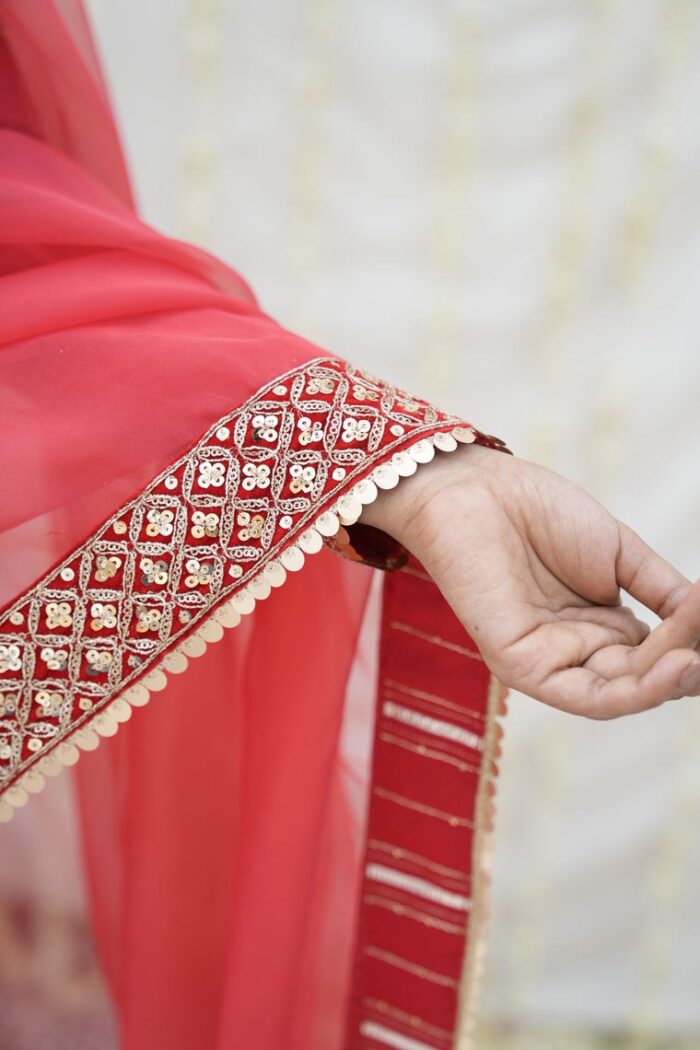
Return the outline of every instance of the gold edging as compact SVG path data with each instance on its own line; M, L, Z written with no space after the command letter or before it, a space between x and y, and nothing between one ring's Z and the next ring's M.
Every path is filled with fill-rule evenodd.
M472 904L464 959L458 989L458 1007L454 1044L455 1050L473 1050L473 1039L479 989L486 946L489 892L488 888L491 854L494 800L490 788L495 787L497 776L495 757L502 717L506 712L506 700L508 689L491 673L488 686L486 731L483 758L483 771L478 788L474 819L475 831L472 852Z
M101 738L115 735L120 725L131 717L133 707L143 707L150 701L152 693L166 689L169 674L184 673L191 659L204 655L208 646L221 640L225 629L236 628L243 616L252 613L257 602L266 599L276 587L283 585L288 572L301 570L306 557L321 550L325 539L334 535L342 525L353 525L360 517L364 506L375 502L381 489L393 489L402 478L412 476L420 466L433 460L436 450L448 452L481 439L482 434L469 425L455 426L452 421L444 430L437 429L430 435L422 434L378 465L319 514L309 526L274 559L269 562L230 598L212 611L193 632L168 651L135 683L122 690L83 728L79 729L20 776L0 797L0 823L10 821L16 808L24 807L30 795L42 791L47 778L59 774L64 767L75 765L82 750L90 751L98 748Z

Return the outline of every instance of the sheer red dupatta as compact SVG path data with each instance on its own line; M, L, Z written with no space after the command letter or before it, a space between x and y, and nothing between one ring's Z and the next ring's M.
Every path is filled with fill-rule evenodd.
M488 826L487 797L499 688L418 564L390 575L386 585L371 779L357 768L370 810L359 812L341 753L341 724L369 588L369 573L318 548L378 493L459 440L491 439L327 355L262 314L244 280L206 253L163 237L138 222L87 23L79 3L0 2L0 298L0 447L6 495L0 511L0 764L3 814L128 719L131 724L76 766L96 940L115 1000L123 1048L216 1048L449 1047L464 1028L473 975L478 893L472 859Z

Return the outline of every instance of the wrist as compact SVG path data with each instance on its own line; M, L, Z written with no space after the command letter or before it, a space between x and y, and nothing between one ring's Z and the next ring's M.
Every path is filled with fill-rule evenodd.
M448 516L451 500L456 485L462 486L471 481L475 482L491 468L493 455L503 455L499 451L476 444L461 445L452 452L437 451L434 460L429 464L420 467L412 477L402 479L394 489L381 491L376 501L364 508L361 519L362 523L384 531L420 558L422 550L436 526Z

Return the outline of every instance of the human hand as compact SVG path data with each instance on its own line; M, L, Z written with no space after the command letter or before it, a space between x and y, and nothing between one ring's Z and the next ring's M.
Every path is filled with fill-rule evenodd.
M422 562L475 642L490 669L504 684L562 710L601 720L652 708L671 698L700 694L700 582L693 585L583 489L555 473L526 460L477 445L467 445L450 454L439 454L429 469L421 470L363 510L362 521L392 534ZM662 622L652 631L621 603L621 588L658 615Z

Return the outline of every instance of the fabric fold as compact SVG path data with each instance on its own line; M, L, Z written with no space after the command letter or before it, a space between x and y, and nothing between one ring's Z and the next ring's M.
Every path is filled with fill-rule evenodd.
M122 1050L231 1050L317 1050L456 1045L471 1010L478 909L474 892L488 823L494 684L431 582L389 542L363 544L355 527L365 505L461 442L503 443L291 333L262 310L243 277L207 253L157 233L139 220L85 12L78 0L0 0L0 446L5 498L0 505L0 813L5 820L62 767L75 765L93 931L118 1018ZM326 549L330 545L357 560L391 569L381 621L366 631L371 573ZM371 651L382 634L380 678L359 674L358 637ZM431 633L473 654L454 663L453 648L425 647ZM345 733L362 741L352 761L341 750ZM365 704L347 704L352 682ZM407 630L395 628L397 603Z

